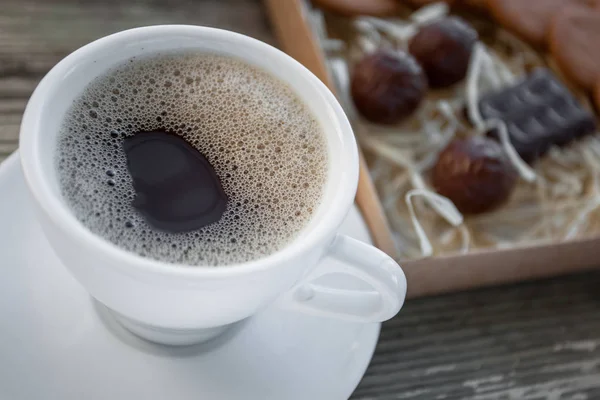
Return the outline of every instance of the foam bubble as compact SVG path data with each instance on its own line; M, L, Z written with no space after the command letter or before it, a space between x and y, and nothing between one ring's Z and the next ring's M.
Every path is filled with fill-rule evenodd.
M273 253L288 244L309 221L320 200L327 173L327 146L320 126L308 109L287 85L265 72L236 59L209 54L179 53L158 56L142 60L131 60L93 81L73 104L65 118L59 138L56 164L63 196L78 219L94 233L129 251L158 260L189 265L224 265L249 261ZM123 139L137 132L165 129L180 135L205 155L214 167L230 200L227 210L220 221L193 232L174 234L158 231L149 226L133 207L134 190L122 146Z

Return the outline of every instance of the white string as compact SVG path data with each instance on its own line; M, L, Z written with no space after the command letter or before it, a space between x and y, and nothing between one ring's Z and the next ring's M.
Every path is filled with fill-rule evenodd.
M379 30L390 38L395 40L406 46L409 39L413 37L417 31L418 27L417 24L408 22L398 24L387 21L386 20L374 17L361 17L356 20L367 24L373 28Z
M429 204L451 225L457 227L463 223L463 216L449 199L431 191L423 189L412 189L405 196L405 201L407 205L412 223L418 238L420 245L422 256L429 256L433 254L433 248L429 239L416 215L412 201L413 197L419 196L426 198Z
M466 93L467 101L467 111L470 119L477 129L482 133L494 128L498 130L500 140L501 144L509 159L518 172L521 177L528 182L533 182L536 178L536 173L528 164L524 162L515 149L510 140L505 122L499 119L492 119L484 120L479 109L479 89L478 85L483 66L491 61L482 43L476 43L468 70ZM499 80L494 84L500 84Z
M468 228L465 224L464 224L459 227L460 234L461 232L462 240L460 254L464 254L468 253L470 246L470 234Z
M356 30L360 33L361 38L365 38L377 45L381 44L382 39L381 35L376 28L377 28L372 19L364 17L362 18L358 18L353 21L353 25Z
M483 56L482 59L484 64L484 68L482 68L480 72L485 72L485 76L488 80L493 88L497 90L504 86L502 79L495 66L495 64L491 56L485 47L481 47Z
M466 98L467 111L469 118L478 130L481 130L484 125L484 121L480 113L478 105L478 83L483 63L483 57L484 51L483 44L478 42L474 46L467 73Z
M433 22L442 18L446 16L449 12L449 7L447 3L443 2L438 2L422 7L416 11L411 14L410 19L416 23L420 25Z
M536 180L536 173L528 164L524 162L515 149L510 140L505 122L499 119L489 119L484 122L482 129L486 132L495 128L498 132L501 144L510 161L517 170L520 176L527 182L532 182Z

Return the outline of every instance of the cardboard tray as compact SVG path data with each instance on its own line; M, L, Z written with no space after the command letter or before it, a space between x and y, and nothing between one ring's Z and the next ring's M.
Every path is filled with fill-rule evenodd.
M557 243L553 243L498 250L477 250L464 255L439 256L403 262L402 266L408 281L408 297L412 298L496 285L568 274L600 267L600 236ZM318 77L335 93L334 86L328 73L323 52L307 19L308 6L304 0L265 0L275 32L279 39L281 48L308 68ZM356 201L371 232L374 242L378 247L394 257L396 256L390 229L369 174L365 161L361 154L360 175Z

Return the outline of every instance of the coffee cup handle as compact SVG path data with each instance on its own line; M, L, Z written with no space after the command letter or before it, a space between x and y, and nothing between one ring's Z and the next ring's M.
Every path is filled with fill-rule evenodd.
M339 261L335 263L322 263L301 283L292 289L286 297L285 307L313 315L332 317L345 320L363 322L381 322L389 319L396 315L404 303L407 285L405 276L400 266L390 257L379 249L345 235L338 234L330 246L324 260L328 258ZM369 289L352 290L348 289L342 289L318 283L317 279L330 274L338 274L349 275L362 281L368 285Z

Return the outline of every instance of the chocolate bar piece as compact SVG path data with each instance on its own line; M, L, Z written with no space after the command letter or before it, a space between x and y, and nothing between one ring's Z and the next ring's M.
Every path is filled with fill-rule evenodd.
M557 80L549 70L540 68L531 73L526 79L514 86L482 97L479 103L479 110L484 120L493 119L503 120L506 124L509 137L515 149L524 160L531 163L546 153L552 145L564 146L578 138L582 137L595 131L595 121L593 115L581 106L568 89ZM498 139L498 132L495 130L488 132L488 136Z

